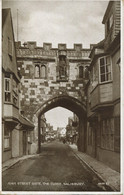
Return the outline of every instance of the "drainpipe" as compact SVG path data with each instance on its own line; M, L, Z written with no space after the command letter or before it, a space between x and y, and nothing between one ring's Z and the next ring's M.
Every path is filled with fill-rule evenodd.
M38 153L42 152L41 151L41 141L40 128L40 117L38 117Z

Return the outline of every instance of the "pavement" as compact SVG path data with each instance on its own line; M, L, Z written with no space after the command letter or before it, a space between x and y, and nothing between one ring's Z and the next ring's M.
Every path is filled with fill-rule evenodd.
M120 191L120 173L112 169L101 162L97 160L94 158L93 158L85 153L80 152L77 150L77 146L74 144L69 144L69 146L75 154L79 159L80 160L85 163L88 167L104 181L106 185L110 186L114 191Z
M33 157L37 155L39 156L39 154L35 154L31 155L25 155L21 157L15 157L8 160L2 163L2 172L6 171L8 169L20 161Z
M101 185L103 185L105 184L109 186L115 191L120 191L120 173L110 168L101 162L93 158L85 153L80 152L77 150L77 146L74 144L72 144L67 145L71 148L74 153L78 158L81 161L87 165L98 177L102 179L104 183L101 183ZM2 172L3 172L11 167L20 161L24 160L28 158L34 157L35 156L40 154L34 154L32 155L27 155L20 157L17 158L13 158L7 161L2 164Z

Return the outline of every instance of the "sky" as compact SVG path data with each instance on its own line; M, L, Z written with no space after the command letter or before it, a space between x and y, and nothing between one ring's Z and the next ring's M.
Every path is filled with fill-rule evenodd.
M73 43L82 43L85 49L91 45L100 41L104 38L104 26L102 22L103 17L109 1L99 1L67 0L68 1L60 0L56 0L58 1L52 0L51 1L43 0L36 1L30 0L25 1L19 0L15 1L7 1L3 0L3 5L2 3L3 8L11 8L14 29L15 35L15 39L17 42L17 9L18 11L18 41L22 41L22 43L29 41L37 41L37 46L42 46L44 42L51 42L53 47L57 47L59 43L66 43L68 48L73 48Z
M66 127L66 126L68 123L68 118L69 116L73 116L73 113L70 111L66 109L61 107L57 107L57 108L52 109L49 111L45 113L45 116L47 120L47 123L51 123L49 124L53 125L55 131L57 128L58 127Z
M14 30L15 39L17 42L17 27L18 26L18 41L21 41L23 43L29 41L36 41L38 46L43 46L43 42L51 43L54 48L58 47L58 43L66 43L68 48L73 48L74 43L81 43L84 48L89 48L90 44L94 44L104 39L104 26L102 22L103 17L109 1L100 1L66 0L67 1L61 0L41 0L37 1L29 0L24 1L20 0L8 1L2 0L2 8L11 8L12 17ZM72 112L60 107L54 109L50 111L45 114L47 120L50 124L54 126L55 130L58 126L65 127L67 124L69 116L72 116ZM18 20L17 19L18 14Z

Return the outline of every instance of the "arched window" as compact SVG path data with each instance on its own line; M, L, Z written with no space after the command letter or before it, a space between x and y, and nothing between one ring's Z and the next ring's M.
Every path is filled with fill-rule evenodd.
M39 65L35 65L35 77L38 78L40 77L40 69Z
M40 74L41 78L46 78L46 66L44 65L41 66Z
M83 78L83 66L79 66L79 78Z

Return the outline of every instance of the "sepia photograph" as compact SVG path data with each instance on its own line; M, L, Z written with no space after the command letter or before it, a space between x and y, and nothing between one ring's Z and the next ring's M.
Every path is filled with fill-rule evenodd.
M1 87L1 102L2 106L1 123L1 140L2 144L1 153L1 188L3 194L15 194L20 193L27 194L32 192L34 194L39 192L42 194L51 193L82 194L93 193L112 194L115 192L122 195L122 184L121 180L122 176L121 127L121 105L120 101L121 93L121 18L122 1L96 0L78 0L59 0L3 0L1 10L2 14L1 37L1 78L2 82Z

